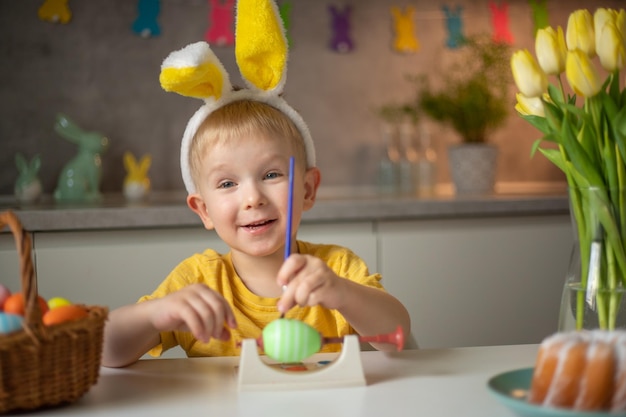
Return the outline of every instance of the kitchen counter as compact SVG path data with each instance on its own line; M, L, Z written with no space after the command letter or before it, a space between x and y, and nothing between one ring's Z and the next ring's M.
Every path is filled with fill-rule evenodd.
M98 382L85 396L73 404L20 414L24 417L53 416L148 416L153 417L179 415L191 416L250 417L272 416L276 417L311 416L379 417L391 413L398 416L477 417L515 417L514 413L499 401L488 389L488 380L501 373L533 366L538 348L536 344L440 349L408 350L390 353L374 351L360 353L366 385L353 387L280 390L270 387L256 391L238 391L237 366L241 365L238 357L226 357L142 360L126 368L116 369L102 368ZM318 353L306 361L314 364L320 361L334 361L338 354ZM560 415L559 411L544 409L545 415ZM529 388L520 381L519 390Z
M383 194L372 188L322 187L318 194L318 199L313 209L304 214L302 223L337 222L384 220L429 219L566 214L570 211L565 187L532 187L514 189L501 187L492 195L456 196L444 189L429 197L423 197ZM38 203L30 204L18 204L12 196L0 197L0 210L15 210L26 229L35 232L71 230L133 229L171 227L197 227L201 225L199 219L185 204L186 193L182 191L172 192L154 192L144 201L136 203L127 202L122 194L106 194L100 203L56 204L50 196L43 196Z

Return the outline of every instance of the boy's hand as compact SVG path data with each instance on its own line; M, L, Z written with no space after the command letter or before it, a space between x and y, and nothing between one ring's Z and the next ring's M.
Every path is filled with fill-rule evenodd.
M225 324L232 328L236 328L237 324L230 306L222 296L205 285L199 284L193 284L162 298L153 300L151 323L157 331L189 331L199 340L206 343L212 338L226 340L230 339L230 333Z
M284 263L278 273L277 282L279 286L287 286L278 304L279 311L286 312L297 304L302 307L309 306L321 305L329 309L340 309L343 298L345 280L339 277L320 259L310 255L292 254Z

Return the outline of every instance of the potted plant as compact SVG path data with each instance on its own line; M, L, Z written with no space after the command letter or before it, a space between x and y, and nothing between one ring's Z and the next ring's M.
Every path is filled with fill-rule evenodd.
M419 87L415 106L433 120L450 126L458 133L462 140L462 144L449 147L449 159L452 178L458 194L492 192L494 187L497 149L494 145L488 143L490 133L505 122L512 102L509 98L510 72L509 66L510 48L507 44L494 42L486 34L466 38L461 48L459 59L441 74L441 89L435 90L426 76L412 77Z

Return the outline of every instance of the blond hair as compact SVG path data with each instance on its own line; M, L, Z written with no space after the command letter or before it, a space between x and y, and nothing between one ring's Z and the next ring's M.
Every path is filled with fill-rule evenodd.
M270 138L276 137L284 140L294 147L296 163L306 167L307 161L306 151L301 134L291 119L279 110L267 104L252 100L241 100L227 104L211 113L200 125L192 140L189 152L189 158L192 177L196 183L203 157L212 147L236 139L260 134L265 137Z

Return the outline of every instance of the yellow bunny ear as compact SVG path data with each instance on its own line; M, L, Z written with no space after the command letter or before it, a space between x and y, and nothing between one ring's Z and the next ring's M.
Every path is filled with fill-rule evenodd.
M286 80L286 68L288 51L286 38L281 17L274 2L269 0L239 0L237 7L236 30L236 40L235 51L237 63L243 78L249 86L265 91L272 91L281 92Z
M127 171L130 172L136 167L137 163L137 162L134 156L130 151L126 151L123 156L124 160L124 165Z
M142 157L142 158L139 165L140 165L140 172L144 174L147 173L151 165L151 154L147 154Z
M205 99L212 98L216 100L220 99L224 93L232 89L228 75L223 66L206 42L197 42L177 51L172 52L162 63L160 77L160 82L163 89L169 92L175 92L184 96Z

